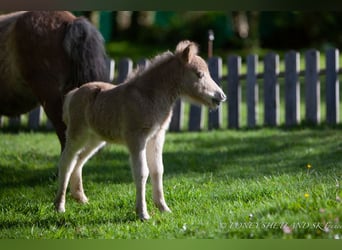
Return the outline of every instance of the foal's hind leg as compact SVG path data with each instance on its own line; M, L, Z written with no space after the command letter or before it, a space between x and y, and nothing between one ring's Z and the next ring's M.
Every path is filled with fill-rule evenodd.
M57 211L60 212L65 212L65 204L66 192L70 177L77 163L77 156L81 148L81 146L76 147L76 146L69 143L67 143L62 153L58 168L59 169L58 180L58 189L57 194L55 200L55 206Z
M82 169L84 165L99 149L105 145L105 142L97 140L92 140L94 141L87 142L87 145L78 156L78 159L70 178L70 188L72 197L76 200L81 203L86 203L88 202L88 198L86 196L84 192L82 181Z
M147 161L151 179L153 191L153 199L155 204L159 209L160 211L165 212L171 212L165 201L163 189L163 170L164 170L162 157L162 153L165 136L165 131L161 130L153 137L148 141L147 146Z

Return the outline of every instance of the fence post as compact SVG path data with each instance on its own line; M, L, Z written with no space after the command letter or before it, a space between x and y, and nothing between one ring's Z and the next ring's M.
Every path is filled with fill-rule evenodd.
M247 109L247 127L252 128L256 126L258 119L258 89L257 76L258 56L256 55L248 55L247 58L247 70L246 81Z
M338 78L339 64L339 50L337 49L333 48L326 51L326 119L328 124L332 125L336 125L339 121L339 82Z
M41 106L38 106L38 107L32 110L29 114L28 125L29 129L33 130L37 130L39 128L41 115Z
M300 120L300 86L299 82L300 62L300 57L298 52L291 51L285 54L285 122L286 126L298 125Z
M228 74L227 78L228 84L228 89L227 93L228 97L228 127L231 128L239 128L240 107L241 99L241 89L239 77L241 68L241 57L233 55L228 57Z
M277 79L279 72L279 56L274 53L270 53L265 56L264 61L264 124L268 126L277 126L279 122L279 84Z
M118 69L118 71L119 69L117 82L118 84L124 82L127 77L132 71L133 67L133 63L131 59L127 58L123 58L123 59L119 61Z
M211 57L208 61L208 65L210 73L211 76L218 86L221 86L222 70L222 59L219 57ZM221 127L222 123L222 105L220 105L217 110L210 111L209 109L208 120L208 128L209 130L213 129L217 129Z
M310 123L317 124L320 122L320 87L319 72L320 68L319 61L319 51L312 49L305 52L305 58L306 63L305 76L305 81L306 87L305 85L306 92L305 90L306 116L306 121Z

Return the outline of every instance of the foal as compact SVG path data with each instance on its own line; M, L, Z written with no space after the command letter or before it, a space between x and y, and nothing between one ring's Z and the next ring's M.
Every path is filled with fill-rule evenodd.
M124 83L117 86L101 82L94 82L86 84L68 93L64 103L63 118L67 126L66 137L66 145L59 163L59 187L55 201L55 205L58 212L65 212L65 194L70 179L71 196L81 203L86 203L88 200L84 193L82 182L82 167L93 154L107 142L112 143L122 143L126 145L129 151L133 175L136 187L136 211L139 217L143 220L149 219L145 197L145 187L148 176L150 174L153 190L153 201L161 212L171 212L164 199L162 179L163 169L162 152L165 134L171 118L173 105L178 97L186 97L200 104L203 104L214 110L227 97L210 76L206 62L197 54L198 47L191 41L182 41L177 46L174 54L170 52L166 52L154 58L147 69L138 71Z

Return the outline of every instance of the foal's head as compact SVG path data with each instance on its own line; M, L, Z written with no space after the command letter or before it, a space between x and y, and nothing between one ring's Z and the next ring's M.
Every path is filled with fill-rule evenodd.
M207 64L201 57L197 55L198 51L198 47L195 43L188 41L182 41L177 45L175 53L181 62L184 69L182 78L181 87L181 95L186 98L187 98L196 103L205 105L213 109L218 107L220 103L226 100L226 96L223 92L221 88L217 85L211 77L208 68Z

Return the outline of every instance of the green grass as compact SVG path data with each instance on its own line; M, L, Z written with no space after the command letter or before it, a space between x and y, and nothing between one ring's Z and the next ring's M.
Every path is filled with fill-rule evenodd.
M53 201L57 186L55 178L56 167L59 157L59 146L56 136L52 133L0 133L0 238L124 238L269 238L342 238L341 178L342 174L342 132L336 129L319 128L321 129L298 128L293 130L269 129L232 131L228 130L197 133L168 133L164 152L165 174L164 184L166 199L173 213L169 214L161 214L151 203L151 186L148 182L147 194L148 206L152 219L146 222L142 222L136 218L134 211L135 190L132 180L126 148L110 144L88 162L84 169L84 184L90 203L86 205L80 205L67 196L66 213L58 215L53 208ZM307 169L307 164L311 164L311 168Z

